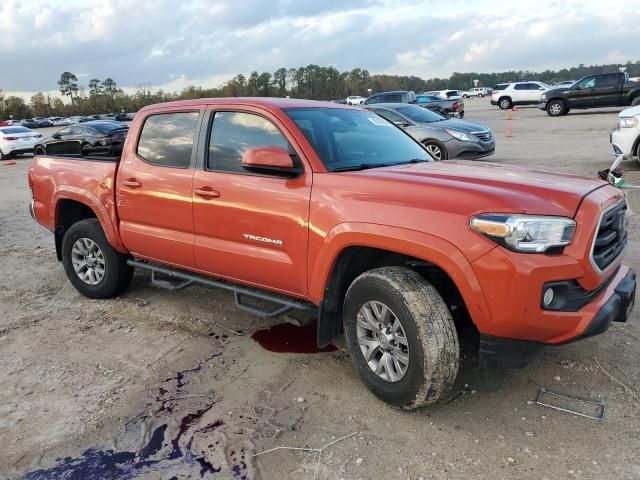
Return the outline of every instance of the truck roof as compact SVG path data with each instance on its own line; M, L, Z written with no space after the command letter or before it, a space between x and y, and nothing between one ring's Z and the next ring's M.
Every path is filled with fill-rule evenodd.
M208 105L236 105L259 106L281 109L286 108L336 108L349 109L354 107L346 105L323 101L285 98L265 97L215 97L213 98L203 98L168 102L146 106L139 111L142 112L159 108L175 108L190 107Z

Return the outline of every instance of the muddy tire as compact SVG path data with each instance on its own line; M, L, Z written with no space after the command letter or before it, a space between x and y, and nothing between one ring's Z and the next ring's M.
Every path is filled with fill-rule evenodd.
M407 409L413 409L432 404L442 398L451 389L457 374L459 363L459 347L457 333L449 310L437 290L416 272L402 267L384 267L365 272L354 280L347 292L344 304L343 317L346 342L353 362L362 381L380 399L390 404Z
M62 260L66 275L75 288L86 297L97 299L108 298L118 294L125 290L130 284L133 274L133 268L126 263L127 258L111 247L97 219L87 219L78 222L71 226L64 235L62 246Z

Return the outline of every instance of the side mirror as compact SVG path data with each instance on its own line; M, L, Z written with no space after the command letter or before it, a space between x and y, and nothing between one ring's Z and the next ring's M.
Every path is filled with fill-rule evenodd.
M52 136L52 138L56 139L60 139L61 137L62 136L58 133L54 133Z
M299 169L294 167L293 161L289 153L281 147L271 146L262 146L260 147L253 147L246 150L242 157L242 165L245 169L259 173L281 175L291 177L296 176L300 173Z
M394 121L393 123L397 126L403 128L409 127L410 126L408 122L404 121Z

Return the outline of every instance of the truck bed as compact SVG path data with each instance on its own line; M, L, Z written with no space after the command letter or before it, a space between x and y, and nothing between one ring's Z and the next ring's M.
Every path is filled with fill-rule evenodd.
M107 214L113 221L115 217L114 200L114 186L119 157L107 157L103 156L89 157L83 157L70 155L60 156L53 156L43 155L34 157L29 174L29 182L33 189L34 203L33 207L35 216L52 232L55 228L55 211L52 207L55 203L55 196L64 192L68 193L67 198L73 198L79 201L89 202L93 209L100 208L103 215Z

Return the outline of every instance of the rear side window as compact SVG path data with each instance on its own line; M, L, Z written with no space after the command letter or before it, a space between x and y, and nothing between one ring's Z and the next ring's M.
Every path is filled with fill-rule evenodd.
M384 97L384 103L403 103L403 98L402 94L385 94Z
M158 114L149 116L145 121L139 140L137 150L138 155L149 163L165 167L188 168L190 162L197 122L199 116L198 112L181 112L177 113Z
M616 73L610 74L602 75L596 78L596 87L607 87L616 86L622 83L620 80L621 76Z
M507 88L508 84L498 84L493 87L493 90L498 91L503 90Z
M242 156L246 150L253 147L274 146L283 148L289 152L293 152L288 141L271 121L259 115L241 112L215 112L210 136L207 168L210 170L239 173L249 173L242 167Z

